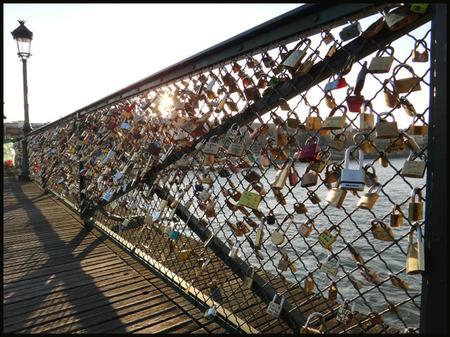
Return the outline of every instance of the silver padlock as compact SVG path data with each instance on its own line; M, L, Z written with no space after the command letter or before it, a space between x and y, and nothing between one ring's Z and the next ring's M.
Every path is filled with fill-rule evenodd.
M320 270L321 270L334 277L336 277L337 276L340 264L340 260L339 257L333 254L329 254L323 262L321 262Z
M206 318L211 320L214 319L217 313L217 311L215 307L216 306L211 306L213 307L208 308L205 313L204 316Z
M347 299L345 299L343 305L339 308L337 312L336 319L339 322L343 324L349 324L353 318L353 314L355 303L354 301L351 310L349 307L349 302L351 302Z
M269 303L266 313L274 317L279 317L280 314L282 310L283 305L285 301L284 297L278 294L275 294L272 301ZM280 298L280 302L278 303L276 303L276 302L278 298Z
M364 155L362 150L358 147L359 157L359 167L356 169L349 169L349 156L351 151L357 147L353 145L346 149L345 155L344 168L342 171L341 178L339 187L344 190L352 190L363 191L365 184L365 172L363 168Z
M239 248L240 242L237 238L236 242L231 248L229 252L229 257L234 259L238 257L239 255Z

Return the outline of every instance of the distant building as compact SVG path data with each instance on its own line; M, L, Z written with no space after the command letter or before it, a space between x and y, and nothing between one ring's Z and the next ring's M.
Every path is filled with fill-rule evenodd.
M15 139L20 137L24 135L22 130L24 122L25 121L16 121L14 122L4 122L4 139ZM38 128L44 125L48 124L48 122L46 123L31 123L31 126L33 130Z

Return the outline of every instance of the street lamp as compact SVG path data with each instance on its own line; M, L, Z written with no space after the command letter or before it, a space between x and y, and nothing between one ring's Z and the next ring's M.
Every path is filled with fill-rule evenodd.
M29 174L28 154L27 147L27 141L25 136L32 130L29 120L28 103L27 71L27 60L31 55L30 50L33 34L25 25L25 21L19 20L19 26L15 30L11 32L14 39L17 43L18 55L22 62L23 68L23 80L24 102L24 113L25 117L24 119L23 132L24 136L22 142L22 157L21 170L19 176L19 180L26 181L30 181Z

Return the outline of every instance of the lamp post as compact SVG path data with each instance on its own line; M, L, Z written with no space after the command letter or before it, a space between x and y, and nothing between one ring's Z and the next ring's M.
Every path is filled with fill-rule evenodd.
M14 39L17 43L18 55L22 62L23 70L23 80L24 102L24 118L22 148L22 157L21 170L19 176L19 180L25 181L29 181L29 171L28 156L26 135L31 131L31 126L29 121L28 102L27 72L27 60L31 55L30 50L33 34L25 25L25 21L19 20L19 25L12 33Z

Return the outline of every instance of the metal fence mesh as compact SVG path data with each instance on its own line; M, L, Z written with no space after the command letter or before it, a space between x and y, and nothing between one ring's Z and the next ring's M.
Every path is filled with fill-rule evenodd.
M255 275L262 277L281 296L272 301L286 300L291 306L291 312L300 311L307 317L316 311L322 315L312 315L308 327L334 333L418 331L421 288L420 266L413 265L423 252L420 237L425 222L420 212L426 201L427 130L430 83L429 63L430 25L426 23L361 59L356 58L346 39L373 40L377 29L394 32L393 11L342 19L332 27L320 27L286 41L279 42L135 95L60 125L29 137L30 169L33 178L80 208L80 194L87 206L87 213L97 225L115 235L171 278L210 307L208 314L214 317L214 311L247 332L293 332L291 325L266 311L277 307L252 284ZM308 81L308 88L286 96L281 88L300 76ZM419 18L418 14L400 12L404 20L395 24L407 26ZM333 75L322 81L320 72L310 70L322 63ZM333 56L346 55L345 67L333 67ZM211 235L216 238L223 256L208 246ZM264 98L275 94L282 98L274 108ZM229 124L230 117L245 115L240 123ZM236 271L239 266L252 266L243 274Z

